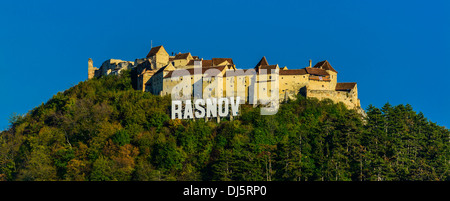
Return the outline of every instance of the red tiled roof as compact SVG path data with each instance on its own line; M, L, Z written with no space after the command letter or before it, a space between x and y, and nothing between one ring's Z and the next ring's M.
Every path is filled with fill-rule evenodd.
M216 71L213 71L211 75L211 70L209 73L205 73L210 69L216 69L220 71L221 73L225 68L229 68L225 65L223 66L222 66L208 67L210 68L206 67L207 68L203 67L202 70L202 75L203 73L205 78L206 77L217 76L219 74L216 74ZM220 75L223 76L225 75Z
M212 60L202 60L202 67L208 67L213 66L212 64ZM200 61L198 60L197 60L193 59L195 60L190 60L187 64L188 65L194 65L194 62L196 61Z
M265 66L260 66L259 69L276 69L277 65L263 65Z
M280 75L303 75L307 74L306 70L304 69L298 69L284 70L280 69L279 74Z
M163 46L159 46L151 48L150 52L148 53L147 58L148 58L155 55L155 54L159 52L159 51L162 47Z
M256 68L260 66L268 66L269 65L266 58L265 57L264 55L263 57L258 63L255 67Z
M316 68L306 67L305 69L308 74L315 75L323 75L321 76L329 75L326 71L326 70L320 68Z
M214 66L212 64L212 60L202 60L202 67Z
M199 61L201 60L197 60L193 59L195 60L191 60L185 65L194 65L195 61ZM203 63L203 62L202 61L202 63ZM203 64L202 65L203 67Z
M212 64L215 66L220 64L224 62L224 61L228 61L228 63L233 64L234 64L232 59L230 58L212 58Z
M354 87L355 89L356 83L357 82L351 82L349 83L337 83L336 86L335 90L338 91L349 91L353 89Z
M227 66L224 65L224 66L205 67L201 68L202 69L201 73L204 74L205 74L206 71L210 69L218 69L221 73ZM178 75L181 76L190 75L194 75L195 71L194 68L189 68L191 69L186 69L188 74L184 74ZM172 77L172 75L174 71L169 71L168 74L163 78L168 78ZM207 75L209 74L205 75L204 76L204 77L215 76L217 75L215 74ZM186 73L186 71L182 71L184 72Z
M190 60L186 65L194 65L194 60Z
M179 53L181 54L177 54L174 59L176 60L179 59L187 59L190 54L191 53Z
M326 60L319 62L315 65L312 67L316 68L320 68L326 70L330 70L337 73L337 71L331 66L327 60Z

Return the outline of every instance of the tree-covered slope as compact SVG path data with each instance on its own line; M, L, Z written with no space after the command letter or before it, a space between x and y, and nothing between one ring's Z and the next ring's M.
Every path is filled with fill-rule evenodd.
M12 115L10 128L0 134L0 180L249 180L287 180L291 181L322 180L450 180L449 159L450 131L427 120L422 113L417 113L408 105L392 106L388 104L381 108L370 106L366 110L367 118L363 118L354 111L347 110L343 104L334 104L330 101L309 100L299 96L297 100L282 105L278 113L272 116L261 116L258 108L242 105L240 116L231 121L224 119L219 123L201 120L170 120L170 97L161 97L133 90L129 71L120 76L110 76L85 81L63 92L57 94L46 103L37 107L25 115Z

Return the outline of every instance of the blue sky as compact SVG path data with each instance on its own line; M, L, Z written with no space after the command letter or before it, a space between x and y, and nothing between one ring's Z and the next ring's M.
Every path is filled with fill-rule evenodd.
M416 111L422 111L428 119L441 125L449 127L450 101L450 87L447 77L450 73L450 66L447 62L450 54L450 1L256 1L92 1L43 1L0 1L0 26L0 130L7 128L9 116L14 112L23 114L51 98L55 94L68 88L87 78L87 62L90 57L98 68L105 59L114 58L133 61L146 56L153 40L153 46L164 45L168 52L190 52L206 59L213 57L231 57L238 68L249 68L254 66L262 56L266 56L270 64L277 64L293 69L307 67L310 58L314 63L327 59L338 72L338 82L357 82L361 104L365 109L370 103L381 108L387 101L393 105L410 103Z

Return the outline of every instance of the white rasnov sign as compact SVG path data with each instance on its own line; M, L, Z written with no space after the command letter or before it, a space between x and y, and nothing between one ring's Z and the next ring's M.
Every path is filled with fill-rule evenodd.
M171 116L172 119L189 119L198 118L223 117L230 116L237 116L239 113L239 105L245 103L245 99L250 104L257 105L261 105L261 115L273 115L277 113L279 105L278 82L278 69L272 69L269 76L266 69L259 69L258 82L255 69L249 69L245 71L240 69L225 71L226 79L217 79L222 77L222 72L217 69L208 69L202 74L201 61L194 61L194 75L192 76L187 69L178 69L173 72L170 79L179 82L172 90L171 95L172 99ZM226 97L222 97L221 90L221 86L232 86L236 83L236 89L226 90ZM203 87L204 82L207 86ZM245 92L247 87L247 94Z

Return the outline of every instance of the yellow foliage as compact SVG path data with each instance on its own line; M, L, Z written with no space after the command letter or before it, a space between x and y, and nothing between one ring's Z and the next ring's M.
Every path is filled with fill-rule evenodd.
M86 180L85 175L86 177L86 172L88 171L88 167L85 161L80 160L73 158L75 159L70 160L67 165L67 175L70 177L67 179L77 181L82 181Z

